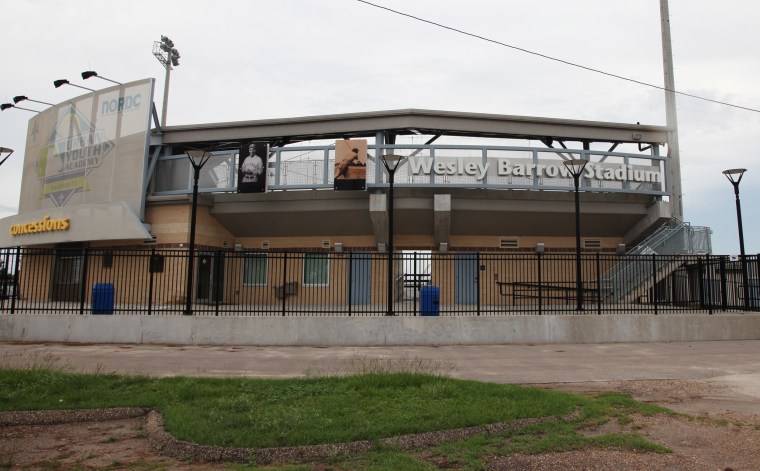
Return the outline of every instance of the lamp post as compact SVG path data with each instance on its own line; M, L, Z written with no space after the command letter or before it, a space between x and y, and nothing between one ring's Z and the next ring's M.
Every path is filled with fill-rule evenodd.
M81 73L81 75L83 80L86 80L92 77L94 77L120 85L121 85L121 83L114 80L103 77L98 75L97 72L93 71L85 71Z
M575 225L576 247L576 271L577 311L583 311L583 285L582 278L581 255L580 222L579 181L581 176L588 161L581 159L572 159L563 161L564 164L573 176L575 192Z
M203 150L187 150L186 154L193 168L193 176L194 182L193 186L191 216L190 228L188 264L186 291L186 306L183 315L192 315L192 301L194 265L196 220L198 189L198 184L200 175L200 171L207 162L211 158L212 154Z
M161 126L166 126L167 116L170 73L172 66L178 67L180 55L178 50L174 46L173 41L166 36L161 35L161 41L154 41L153 54L166 69L165 78Z
M393 305L393 259L394 245L393 241L394 237L393 222L394 217L393 194L395 173L402 161L405 157L397 155L381 155L382 161L388 173L389 183L388 200L387 204L388 212L388 234L387 249L388 259L387 282L387 316L394 316Z
M14 151L13 149L8 148L0 147L0 156L1 158L4 154L8 154L4 156L0 162L1 166L10 156Z
M737 215L739 238L742 274L744 289L744 296L745 308L749 309L750 305L748 277L748 273L746 261L741 210L739 187L740 182L744 174L747 170L743 168L739 168L735 169L729 169L722 172L734 187L736 211Z
M55 88L59 88L64 85L68 85L94 92L95 90L90 88L70 83L68 80L64 79L58 79L53 82L55 87Z

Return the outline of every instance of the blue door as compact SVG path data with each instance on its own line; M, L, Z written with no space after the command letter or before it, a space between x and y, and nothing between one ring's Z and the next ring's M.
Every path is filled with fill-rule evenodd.
M350 276L349 284L350 288L350 304L369 304L371 300L371 254L365 252L351 253Z
M464 252L455 254L455 304L477 304L478 271L478 257L477 253Z

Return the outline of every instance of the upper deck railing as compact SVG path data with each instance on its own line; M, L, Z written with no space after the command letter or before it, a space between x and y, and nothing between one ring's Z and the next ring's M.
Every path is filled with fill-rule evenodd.
M567 191L573 187L573 178L561 162L571 159L582 159L590 161L580 182L582 191L635 193L657 196L668 195L670 188L668 178L668 158L655 154L638 154L593 150L477 145L449 145L387 144L368 146L366 172L366 188L381 188L387 186L387 175L382 165L378 163L378 155L393 154L407 157L400 165L395 176L394 187L465 188ZM267 164L267 191L318 189L332 189L334 185L335 159L335 144L313 146L271 147ZM191 193L192 170L184 154L160 157L152 185L153 195L182 194ZM238 152L234 151L216 152L203 170L199 186L201 192L237 192Z

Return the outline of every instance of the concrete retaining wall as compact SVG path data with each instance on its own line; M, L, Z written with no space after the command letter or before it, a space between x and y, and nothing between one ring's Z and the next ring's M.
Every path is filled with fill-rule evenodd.
M712 315L701 314L635 315L566 315L478 317L205 317L125 315L0 315L0 341L98 343L193 344L202 345L378 346L395 345L470 345L544 343L594 343L760 339L760 313L721 313Z

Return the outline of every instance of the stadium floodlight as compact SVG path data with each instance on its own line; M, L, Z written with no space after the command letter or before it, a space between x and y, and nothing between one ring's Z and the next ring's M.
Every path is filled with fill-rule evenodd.
M49 103L36 100L28 98L27 96L15 96L13 99L14 104L17 104L22 101L28 101L47 105L51 106L55 106L51 103Z
M94 77L111 82L117 84L121 85L122 83L116 81L99 75L94 71L85 71L81 73L81 75L83 80L90 79L88 78Z
M166 36L161 35L161 41L154 41L153 54L166 70L165 79L161 126L166 126L170 77L170 72L172 68L178 66L180 55L179 51L175 48L172 40Z
M58 79L53 82L55 87L55 88L59 88L64 85L68 85L84 89L93 92L96 90L82 86L70 83L68 80L64 79Z
M14 104L10 103L3 103L5 104L0 104L0 110L3 111L13 108L32 112L39 113L39 111L21 107L15 106Z

